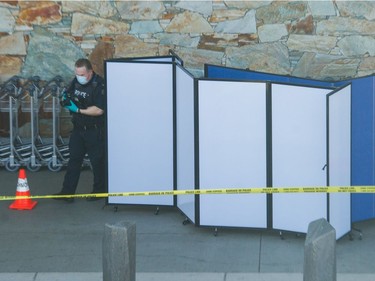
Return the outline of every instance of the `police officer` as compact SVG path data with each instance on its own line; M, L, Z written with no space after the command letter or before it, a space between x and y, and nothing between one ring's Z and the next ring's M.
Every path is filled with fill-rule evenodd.
M105 192L105 170L104 117L106 100L104 94L104 79L94 72L90 61L86 59L78 59L75 64L75 74L76 76L67 90L62 97L64 107L70 110L72 117L73 128L69 142L69 148L70 156L63 184L62 190L54 195L60 195L75 194L79 179L82 165L86 152L90 160L94 178L93 189L92 193L101 193ZM63 197L55 198L69 202L73 202L74 198ZM92 201L101 199L103 197L88 197L87 200Z

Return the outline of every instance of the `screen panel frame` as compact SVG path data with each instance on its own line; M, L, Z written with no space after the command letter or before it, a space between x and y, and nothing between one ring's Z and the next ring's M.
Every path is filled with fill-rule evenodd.
M109 193L170 190L174 190L174 171L175 167L174 158L174 114L173 63L164 62L127 60L107 60L106 65L107 111L107 152L108 156L107 179ZM170 196L135 196L123 197L108 197L107 204L138 204L164 206L174 206L174 198ZM141 176L146 172L148 177Z
M195 126L194 122L195 106L194 108L195 102L194 91L196 82L194 77L180 65L176 65L175 69L176 85L176 138L177 142L176 149L176 190L195 189ZM187 219L194 223L196 220L196 195L177 195L177 200L176 205L185 215Z
M272 181L273 187L326 186L327 175L325 167L327 154L326 149L327 132L326 125L326 97L331 89L272 83ZM321 218L327 218L327 195L323 193L298 193L294 194L272 194L273 229L303 233L307 233L308 225L311 221Z
M352 152L351 126L352 112L351 104L352 96L352 86L349 84L338 89L327 95L327 114L328 118L327 123L328 138L327 143L327 167L328 171L327 186L351 186L352 162L351 158ZM329 210L328 219L330 223L336 230L336 238L339 239L351 230L351 193L332 193L328 195L329 197Z
M198 177L197 188L201 189L220 188L263 187L267 185L267 138L266 129L267 125L266 102L266 82L247 82L199 79L197 87L198 109L197 127L199 144L197 148L197 170ZM200 226L213 226L267 228L267 194L250 194L232 195L228 194L224 196L216 195L199 195L199 217L197 221ZM257 161L251 158L255 154L261 154ZM239 165L237 161L241 161L249 165ZM251 135L252 131L256 129L260 131ZM242 129L238 130L238 125L242 123ZM235 112L231 106L237 106ZM236 131L232 125L236 123ZM251 170L258 170L251 174ZM243 118L247 114L249 118ZM250 114L254 114L253 119ZM256 143L258 147L253 147ZM255 181L254 177L258 177Z

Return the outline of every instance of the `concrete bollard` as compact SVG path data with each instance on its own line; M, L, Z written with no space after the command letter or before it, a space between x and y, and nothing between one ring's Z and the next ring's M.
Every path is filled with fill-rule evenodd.
M132 222L120 222L115 224L106 224L105 229L102 247L103 259L103 281L136 281L136 225Z
M336 260L336 233L334 228L324 219L318 219L309 224L305 242L304 255L304 268L303 281L337 281Z

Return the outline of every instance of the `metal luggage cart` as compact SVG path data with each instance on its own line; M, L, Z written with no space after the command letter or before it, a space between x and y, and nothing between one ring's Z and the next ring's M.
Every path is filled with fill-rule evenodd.
M39 134L39 112L41 105L41 99L44 93L44 87L41 86L41 79L37 76L33 76L29 81L28 85L24 86L25 93L21 99L21 108L22 112L26 112L30 113L30 153L29 160L26 164L28 170L35 172L39 170L42 165L47 165L52 156L52 145L45 143L42 139Z
M9 142L9 137L7 137L8 132L6 128L0 128L2 135L1 133L0 140L0 166L5 166L5 164L8 160L9 155L10 151ZM5 90L3 85L1 85L0 88L0 112L4 112L6 108L7 111L8 109L8 96ZM5 114L0 114L3 115Z
M19 100L22 90L19 77L14 76L5 83L1 93L3 94L0 98L0 112L9 112L9 140L1 145L0 154L0 160L7 170L13 172L17 170L19 166L25 163L23 158L20 159L20 154L23 154L27 148L22 142L18 132L18 113L20 104ZM15 149L16 143L19 148L19 152Z
M43 112L52 112L52 156L48 164L48 169L51 171L57 172L61 170L63 166L67 164L69 159L69 149L68 145L61 136L60 131L60 117L61 107L59 102L63 92L65 90L62 77L61 76L57 76L47 83L45 90L45 94L43 98Z
M3 135L6 130L4 128L0 128L0 167L3 166L5 166L5 162L4 162L3 158L6 157L7 153L9 150L9 145L7 141L7 138L4 138L4 135ZM3 100L5 95L3 89L3 85L0 85L0 104L2 104ZM0 114L1 116L2 114L0 112ZM1 108L0 111L1 112Z

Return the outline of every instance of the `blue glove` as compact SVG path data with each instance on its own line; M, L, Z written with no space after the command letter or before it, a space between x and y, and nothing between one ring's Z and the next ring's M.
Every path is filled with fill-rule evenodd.
M75 103L71 100L70 101L70 105L66 106L63 106L72 112L77 113L78 113L79 109Z

